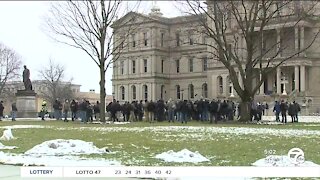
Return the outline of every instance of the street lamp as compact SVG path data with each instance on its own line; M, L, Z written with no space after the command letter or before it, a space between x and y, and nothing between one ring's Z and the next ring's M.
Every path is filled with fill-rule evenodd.
M284 76L280 79L282 79L281 83L283 84L283 91L282 95L287 95L286 88L286 83L288 83L288 80L287 80L285 75L282 75Z

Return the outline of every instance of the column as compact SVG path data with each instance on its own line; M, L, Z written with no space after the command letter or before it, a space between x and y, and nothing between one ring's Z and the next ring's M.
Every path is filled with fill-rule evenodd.
M278 53L277 56L277 57L281 57L280 49L281 47L281 42L280 44L281 40L281 30L280 29L276 29L277 41L276 53Z
M281 68L279 67L278 66L276 71L277 75L276 73L277 80L276 78L277 91L277 94L281 94L281 81L280 83L281 79Z
M295 89L298 93L299 91L299 66L295 66L294 73L294 75Z
M306 66L302 65L300 67L300 80L301 88L301 92L304 92L305 90L305 79L306 81L305 76L305 67Z
M295 27L294 29L295 33L294 35L295 43L295 52L299 51L299 27Z
M223 80L223 94L226 98L228 96L228 92L229 86L227 79L227 75L224 75L222 76Z
M303 50L305 48L304 45L304 27L301 27L300 32L300 50ZM305 51L300 54L304 57L305 57Z
M155 88L156 84L155 83L151 83L151 92L150 92L152 96L151 97L151 98L154 102L156 99L156 86Z
M264 95L265 94L264 91L264 82L263 82L260 87L259 93L260 95ZM261 73L260 72L260 82L262 79Z

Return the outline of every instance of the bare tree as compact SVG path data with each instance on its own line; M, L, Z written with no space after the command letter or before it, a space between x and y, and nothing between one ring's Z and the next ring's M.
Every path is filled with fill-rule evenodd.
M101 121L105 121L105 99L106 95L105 84L105 74L110 65L117 60L123 48L126 37L130 34L127 31L124 38L113 38L114 34L110 28L114 21L118 18L122 2L121 0L110 1L102 0L97 1L89 0L87 1L69 1L61 3L56 3L52 4L46 23L54 39L57 41L82 50L88 55L99 68L100 74L100 107L101 111L100 116ZM120 42L113 42L114 39ZM137 8L136 4L133 9Z
M68 99L70 100L74 98L74 94L71 88L71 80L67 81L64 80L65 73L65 69L62 65L54 63L55 62L51 59L50 58L49 64L40 70L39 69L39 73L40 79L44 82L40 82L42 83L44 88L40 88L39 92L41 96L51 104L53 104L56 99Z
M19 73L21 62L21 57L13 50L1 43L0 44L0 96L9 95L7 94L11 92L10 91L6 91L5 86L6 88L6 82L15 80L19 77Z
M274 41L269 41L275 37L275 32L270 33L270 29L277 30L273 27L277 24L277 29L281 29L286 27L297 28L306 23L313 23L317 21L313 14L317 5L316 1L304 6L298 1L276 1L270 0L248 1L243 0L241 1L187 1L184 7L187 7L187 12L198 17L200 25L198 31L206 35L207 41L205 44L211 57L211 63L224 66L228 70L230 80L235 90L241 99L242 103L240 105L241 113L241 117L240 121L248 121L250 118L250 112L251 104L260 87L267 78L269 74L274 72L276 68L291 59L300 56L304 56L307 49L310 48L318 36L319 31L311 31L308 34L309 41L302 46L302 42L293 46L299 47L292 47L292 37L282 34L281 38Z

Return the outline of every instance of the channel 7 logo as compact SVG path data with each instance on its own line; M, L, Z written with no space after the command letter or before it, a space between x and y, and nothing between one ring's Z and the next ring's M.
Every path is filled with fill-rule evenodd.
M292 163L296 165L304 163L305 160L304 153L300 148L294 148L290 149L288 153L288 157Z

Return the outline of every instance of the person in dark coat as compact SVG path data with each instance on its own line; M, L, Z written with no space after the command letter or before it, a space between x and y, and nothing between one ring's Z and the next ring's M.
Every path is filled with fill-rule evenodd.
M70 102L70 106L72 121L73 121L78 118L77 117L76 115L78 110L78 103L73 99L71 103Z
M280 105L280 107L282 118L282 123L287 123L287 114L288 106L286 102L285 103L283 99Z
M12 104L12 110L11 114L12 118L12 121L16 121L17 112L18 110L15 102L13 103Z
M295 122L298 122L298 114L301 110L300 105L296 102L294 101L293 103L295 107Z
M94 106L93 105L94 116L96 121L100 120L99 119L100 113L100 104L98 100Z
M184 100L181 105L181 123L187 123L187 117L188 111L187 100Z
M156 110L158 115L157 116L158 119L157 120L161 122L164 121L165 106L164 102L163 100L159 100L157 103L156 108L157 108Z
M280 104L278 101L275 101L275 106L274 104L273 112L275 112L276 120L276 122L280 122L280 117L279 116L281 111Z
M294 104L290 103L288 109L288 115L291 116L292 122L292 123L295 122L295 108Z
M150 123L153 123L155 119L154 113L156 109L156 107L155 103L151 100L150 101L148 104L147 109L149 113L149 117L148 118Z
M4 110L3 101L0 101L0 117L0 121L3 121L1 119L2 119L4 115L3 114Z
M210 123L213 123L213 119L215 123L217 123L218 117L217 118L218 103L214 100L212 100L209 106L209 110L211 118L210 116Z

